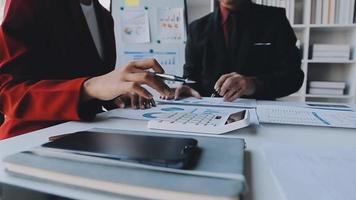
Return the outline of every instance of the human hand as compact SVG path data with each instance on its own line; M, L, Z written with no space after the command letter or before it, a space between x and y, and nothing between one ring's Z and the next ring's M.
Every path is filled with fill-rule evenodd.
M200 99L202 98L200 94L195 90L188 86L184 85L183 85L176 88L172 88L171 91L170 95L166 96L162 96L159 98L166 99L174 99L176 100L188 97L194 97Z
M235 72L232 73L223 75L220 78L216 83L214 87L215 90L218 91L220 96L223 96L225 101L231 102L243 96L247 96L252 95L255 93L255 83L253 79L254 78L244 76L239 74Z
M125 94L138 95L138 96L149 100L153 98L152 94L151 94L145 89L140 85L145 84L151 87L159 92L161 96L168 96L170 93L170 88L159 78L155 77L152 73L146 70L152 69L158 73L164 73L163 68L159 65L157 61L153 59L149 59L147 60L130 62L129 64L122 68L116 69L111 72L101 76L91 78L84 82L83 87L83 100L96 99L103 100L105 101L112 100L121 95Z
M155 101L152 99L148 99L141 97L136 94L133 94L129 93L120 96L115 99L114 102L118 108L123 108L130 107L136 109L147 109L153 107L157 106L156 105Z

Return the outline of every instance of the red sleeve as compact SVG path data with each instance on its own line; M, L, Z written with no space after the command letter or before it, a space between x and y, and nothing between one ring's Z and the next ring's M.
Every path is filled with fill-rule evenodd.
M70 80L36 80L28 72L31 68L31 58L33 46L36 41L36 35L40 27L36 25L37 7L43 1L39 0L6 0L5 18L0 28L0 111L10 118L34 121L53 121L80 120L83 115L80 111L82 106L80 103L82 83L88 78L86 77Z

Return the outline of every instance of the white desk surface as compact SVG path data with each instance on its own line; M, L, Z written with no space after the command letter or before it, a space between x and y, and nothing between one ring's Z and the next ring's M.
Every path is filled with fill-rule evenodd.
M329 128L300 126L278 125L260 125L256 127L251 127L239 130L227 135L221 137L237 137L246 139L247 147L246 172L249 188L246 199L251 200L263 200L267 199L282 200L283 196L264 159L260 146L263 142L274 142L287 144L308 145L312 145L328 147L356 147L356 130L349 129ZM74 122L70 122L13 138L5 140L0 142L0 160L9 155L18 152L40 145L48 141L48 137L64 133L68 133L93 128L113 128L127 130L150 131L146 127L146 122L142 121L121 119L107 119L100 117L94 122L90 123ZM0 183L10 184L56 195L77 199L118 199L113 196L109 196L66 186L44 183L16 178L8 175L4 169L4 163L0 161Z

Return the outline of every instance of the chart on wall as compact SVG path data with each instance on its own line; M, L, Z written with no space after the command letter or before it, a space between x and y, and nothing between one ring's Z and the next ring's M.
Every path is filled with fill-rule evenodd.
M177 64L179 60L179 52L178 52L173 49L172 50L166 49L166 51L124 51L122 58L125 60L131 60L135 61L140 60L153 58L157 60L163 67L164 68L166 73L174 74L177 70L176 71Z
M183 74L183 67L185 60L185 45L187 37L186 28L185 0L172 0L168 1L164 0L123 0L119 1L112 1L112 13L115 23L115 31L117 51L117 60L116 67L120 67L125 66L129 61L141 60L151 58L155 59L160 63L167 73L175 74L179 76Z
M123 41L127 43L149 43L150 41L150 34L149 19L147 10L125 10L121 12L120 20L121 22L120 33L122 40Z
M158 30L159 28L158 35L159 40L164 43L166 42L169 43L183 43L185 38L184 17L184 9L182 8L159 8L158 11Z

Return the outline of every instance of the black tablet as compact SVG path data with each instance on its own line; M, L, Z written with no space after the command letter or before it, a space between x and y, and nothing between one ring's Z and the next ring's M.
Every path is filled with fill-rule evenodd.
M119 160L166 167L177 168L190 168L189 163L192 163L192 159L196 159L198 151L197 140L190 138L184 138L164 136L150 136L146 135L124 134L105 133L89 131L84 131L66 135L46 144L42 145L42 147L66 151L72 153L92 156Z

